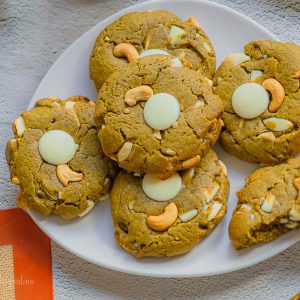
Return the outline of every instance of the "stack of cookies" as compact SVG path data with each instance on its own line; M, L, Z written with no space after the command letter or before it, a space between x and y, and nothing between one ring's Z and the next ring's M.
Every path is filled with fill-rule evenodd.
M230 54L215 73L215 54L213 46L193 16L184 21L166 10L128 13L106 27L97 38L90 60L90 75L100 93L96 103L78 95L64 100L54 98L40 99L32 110L23 113L13 124L15 138L8 142L6 151L12 182L20 187L17 204L26 209L35 209L44 215L54 214L65 219L85 216L94 206L97 201L106 199L110 191L111 212L115 230L115 238L121 247L136 257L155 256L173 256L187 252L212 231L225 214L229 188L226 167L212 149L220 135L225 150L243 160L268 164L284 161L300 152L299 134L300 120L299 64L300 48L296 45L267 41L253 42L245 46L245 53ZM300 225L300 203L298 199L300 184L300 159L295 158L282 165L260 169L247 179L245 188L238 192L239 201L231 222L229 232L234 245L238 249L263 241L268 241Z

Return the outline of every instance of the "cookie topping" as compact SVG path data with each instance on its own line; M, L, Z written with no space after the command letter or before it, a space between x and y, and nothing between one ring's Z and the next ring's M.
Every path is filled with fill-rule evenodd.
M126 59L130 62L139 58L139 54L135 47L133 45L126 43L120 43L114 47L113 54L117 57L121 57L128 58Z
M142 183L142 187L145 194L150 198L156 201L167 201L173 198L180 192L182 185L181 176L177 173L175 173L166 179L162 180L157 175L149 173L146 173L143 179Z
M119 151L117 157L118 155L118 161L120 161L121 162L126 160L129 156L132 150L133 144L130 142L125 142Z
M83 174L81 173L76 172L72 170L71 170L69 166L65 164L61 165L58 165L56 170L57 176L57 177L61 183L65 186L67 186L69 181L79 181L83 180Z
M19 137L23 136L23 134L26 129L24 120L22 116L19 117L15 120L14 125L16 132Z
M50 130L43 135L39 141L39 151L42 158L47 162L56 165L64 164L70 161L73 157L78 148L78 146L74 141L73 137L66 132L61 130Z
M265 197L261 198L263 199L263 204L262 202L261 208L264 212L269 213L273 212L272 211L273 205L275 200L275 196L273 194L269 193L267 193Z
M233 64L238 65L242 64L243 63L251 60L251 58L243 53L232 53L227 56L228 57L226 58L231 60Z
M254 81L259 77L263 75L263 72L260 70L252 70L250 74L250 77L251 81Z
M300 205L296 205L290 210L289 215L290 219L294 221L300 221Z
M219 191L220 190L220 186L216 183L214 183L214 185L208 190L207 188L204 192L204 194L206 202L207 203L211 202L215 197Z
M264 118L263 122L267 128L268 128L274 131L283 131L291 129L293 127L293 123L288 120L274 117L269 118L265 119Z
M177 218L178 212L177 206L172 201L170 204L165 207L164 211L161 215L155 216L149 216L146 221L148 226L152 229L158 231L164 231L168 229L175 222Z
M275 79L271 78L267 79L262 83L262 85L263 87L271 93L272 98L270 104L268 108L270 112L276 112L281 106L284 100L285 94L284 88L283 87L280 82Z
M173 58L172 60L171 67L183 67L183 65L179 58Z
M232 96L232 105L234 110L239 116L247 119L251 119L257 117L263 113L268 107L269 97L267 92L261 85L254 83L246 83L239 86L234 92Z
M187 222L191 220L195 217L197 216L198 212L198 210L196 209L192 209L194 210L191 210L185 213L180 215L179 218L182 222Z
M141 52L140 57L140 58L153 55L164 55L168 56L170 55L167 51L160 49L148 49L150 50L145 50Z
M169 40L172 47L175 47L180 41L183 35L187 34L186 33L184 30L177 26L172 26L169 33Z
M82 212L79 214L77 215L80 217L82 217L89 213L93 208L95 205L95 204L92 200L88 199L87 201L87 205L88 205L86 209Z
M218 214L220 211L222 207L222 203L215 201L217 202L214 202L212 206L209 214L207 218L208 221L210 221L214 219Z
M178 102L175 97L168 93L157 93L149 98L145 105L144 110L144 118L147 124L152 128L158 130L164 130L168 128L178 119L180 112L180 107Z
M146 85L142 85L131 89L126 92L125 97L125 101L129 106L133 106L136 105L138 101L146 101L153 95L153 91L151 87Z

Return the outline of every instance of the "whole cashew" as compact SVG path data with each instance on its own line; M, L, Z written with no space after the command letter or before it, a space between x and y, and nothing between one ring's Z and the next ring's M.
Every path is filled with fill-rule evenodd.
M184 169L188 169L198 166L201 160L200 156L198 155L195 156L190 159L183 161L182 166Z
M165 212L160 215L156 216L151 216L147 217L147 225L152 229L158 231L164 231L168 229L176 220L177 219L178 211L176 204L175 205L172 201L170 204L165 207L164 211Z
M276 79L270 78L263 81L262 86L271 93L272 97L271 103L270 103L268 108L270 112L275 112L279 109L283 102L285 96L285 92L283 87L280 82L279 83Z
M139 54L135 47L130 44L126 43L121 43L117 45L114 48L113 52L116 57L126 57L129 62L130 62L139 58Z
M56 170L57 176L57 177L61 183L65 186L67 186L69 181L79 181L83 180L83 174L81 173L76 172L70 169L68 165L64 164L62 165L58 165Z
M125 95L125 102L130 106L134 106L139 101L146 101L153 95L153 91L150 87L146 85L142 85L134 88L127 91Z
M200 26L198 22L194 16L190 16L186 21L186 23L189 23L193 25L198 28L200 28Z

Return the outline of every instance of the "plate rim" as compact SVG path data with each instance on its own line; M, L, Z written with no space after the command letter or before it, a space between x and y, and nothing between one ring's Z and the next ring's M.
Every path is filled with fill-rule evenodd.
M151 271L144 271L130 270L121 266L117 267L104 261L100 262L83 255L57 239L43 226L43 223L39 222L35 219L33 211L27 210L27 212L42 231L46 234L56 243L68 251L84 260L104 268L122 273L148 277L167 278L194 278L205 277L229 273L256 265L282 252L290 247L300 241L300 237L290 241L291 242L283 247L278 247L271 255L266 258L264 257L257 259L254 261L248 259L245 263L232 266L231 268L225 268L217 270L211 272L207 271L203 273L193 274L186 273L174 274L169 273L163 274L159 274L159 272L154 273ZM70 45L64 50L51 66L45 74L43 78L38 85L27 108L30 109L36 101L37 96L40 92L45 80L49 74L51 74L64 58L65 53L69 51L73 48L76 48L81 41L83 39L101 23L110 23L119 16L135 8L138 10L143 7L159 2L164 2L166 3L170 0L150 0L133 5L127 7L118 12L116 12L97 23L80 36ZM263 32L271 37L275 41L280 41L275 34L272 33L260 24L242 13L230 7L214 2L207 0L187 0L190 2L198 4L205 3L205 4L213 7L217 7L246 20L254 26L259 28ZM185 2L185 0L173 0L173 3Z

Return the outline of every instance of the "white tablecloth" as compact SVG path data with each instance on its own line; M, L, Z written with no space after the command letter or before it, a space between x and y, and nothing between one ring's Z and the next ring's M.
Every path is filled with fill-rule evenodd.
M14 207L15 202L16 188L9 183L7 167L4 156L5 141L11 137L11 121L25 109L38 84L50 66L69 45L91 27L113 13L139 1L127 0L101 0L1 0L0 5L0 101L1 105L0 116L0 141L1 145L0 168L0 187L1 195L0 208ZM295 245L281 254L258 265L241 271L213 277L194 279L166 279L146 278L123 274L101 268L81 260L54 243L52 245L54 289L56 299L196 299L288 299L293 295L300 291L300 243ZM215 1L233 8L249 16L277 35L281 40L300 43L300 0L217 0Z

